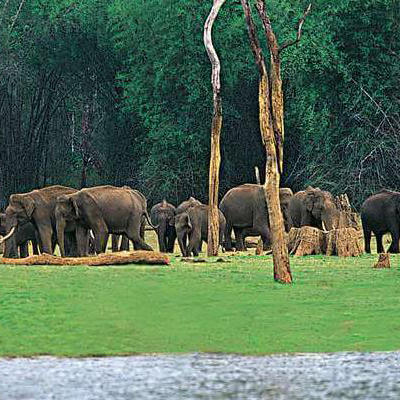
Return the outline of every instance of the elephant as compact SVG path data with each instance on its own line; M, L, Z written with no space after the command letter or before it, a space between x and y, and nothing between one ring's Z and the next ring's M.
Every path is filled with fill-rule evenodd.
M180 214L182 212L186 211L189 207L197 205L202 205L203 203L191 196L188 200L182 202L176 209L176 214Z
M13 234L19 226L27 222L32 222L38 232L39 244L42 253L53 254L56 243L56 229L55 210L57 202L57 198L61 195L68 195L76 192L77 190L72 188L56 185L34 190L30 192L21 194L14 194L10 196L9 203L5 211L6 238L7 238L5 249L7 255L9 246L16 248L15 239Z
M399 253L400 218L400 193L398 192L385 189L367 198L361 206L361 218L365 244L365 253L371 253L370 243L371 241L371 232L375 233L378 253L383 253L384 249L382 240L384 233L390 233L392 240L391 244L388 250L389 253Z
M129 251L129 240L126 235L119 235L113 234L112 237L112 252L125 251ZM121 242L119 245L120 236L122 237ZM144 239L144 237L141 238Z
M106 252L108 233L117 234L124 234L132 241L135 250L154 250L141 238L144 233L144 216L149 222L150 220L147 210L147 203L145 197L139 192L127 187L101 186L81 189L80 191L66 195L62 195L57 198L56 219L58 243L62 249L64 241L64 230L67 223L76 223L76 237L79 256L87 255L86 241L88 229L92 230L94 236L95 250L97 254Z
M202 241L208 242L208 218L209 206L202 204L200 205L195 205L188 208L184 211L176 215L174 219L174 223L182 256L187 257L192 256L198 256ZM222 212L219 209L219 241L220 245L224 246L224 234L226 222L225 218ZM185 236L189 238L189 242L187 246L184 240Z
M175 212L176 214L177 215L187 210L189 207L197 205L204 205L200 201L191 196L188 200L184 201L177 207ZM185 247L187 246L187 242L188 238L185 234L182 238ZM202 249L202 242L200 241L199 247L197 251L200 253ZM170 220L170 224L175 230L174 220L172 220L171 222Z
M176 212L176 208L171 204L164 199L161 203L156 204L151 208L150 215L152 224L157 226L157 233L159 248L160 252L164 252L173 253L176 237L176 233L175 226L170 223L174 218Z
M236 245L236 249L240 251L245 250L244 239L245 236L261 235L264 247L267 247L270 241L269 219L267 205L263 186L256 184L244 184L233 188L228 191L221 200L220 208L226 219L225 242L225 249L231 252L232 248L231 232L233 228L235 233ZM292 193L291 188L280 188L280 196L281 208L284 220L286 230L288 231L292 224L288 206Z
M39 254L38 247L37 234L36 230L34 226L31 222L27 222L23 224L19 224L15 231L15 240L10 242L10 246L7 247L7 251L3 255L8 258L13 258L18 257L18 249L19 251L19 257L24 258L29 256L28 243L30 240L32 244L33 254L37 255ZM0 234L4 237L6 234L6 216L4 213L0 213ZM13 244L17 245L14 249Z
M336 206L334 199L330 192L308 186L306 190L295 193L291 198L289 204L289 210L293 226L298 228L304 226L310 226L318 228L322 230L330 230L338 228L340 213Z

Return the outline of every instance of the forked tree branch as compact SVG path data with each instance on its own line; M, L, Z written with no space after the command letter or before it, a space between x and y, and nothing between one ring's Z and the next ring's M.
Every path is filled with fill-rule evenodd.
M303 15L298 24L297 35L295 40L288 41L286 42L280 47L279 52L283 51L286 48L299 42L301 38L302 32L302 27L305 20L311 11L311 2L305 11Z
M257 37L256 30L252 16L251 11L248 0L241 0L242 7L244 12L246 24L248 31L249 38L252 51L255 58L256 64L259 70L260 76L267 76L267 74L264 57L262 53L261 47L259 41Z

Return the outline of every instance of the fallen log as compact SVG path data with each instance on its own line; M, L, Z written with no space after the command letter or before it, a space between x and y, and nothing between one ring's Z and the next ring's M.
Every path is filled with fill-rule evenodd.
M64 258L47 254L37 255L33 255L22 259L2 258L0 260L0 264L11 265L69 265L67 266L80 265L96 266L109 265L138 264L161 265L169 265L170 261L167 255L157 252L140 250L142 251L126 251L111 253L100 254L96 256L84 257L72 257Z

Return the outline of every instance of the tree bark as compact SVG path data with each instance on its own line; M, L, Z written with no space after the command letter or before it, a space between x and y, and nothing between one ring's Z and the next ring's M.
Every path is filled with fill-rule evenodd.
M220 135L222 124L222 108L220 92L220 62L212 42L212 27L215 20L222 5L224 4L225 0L214 0L212 8L204 26L204 33L203 37L206 50L212 66L211 82L213 90L213 114L211 130L211 151L209 173L209 204L208 227L208 233L207 256L217 256L219 245L219 226L218 203L219 177L219 171L221 158L220 155Z
M292 277L290 269L289 257L285 237L284 223L279 200L279 191L280 177L283 167L283 143L284 139L283 96L281 73L281 66L280 49L275 35L271 26L270 20L265 10L265 0L256 0L256 7L263 26L270 54L270 68L267 70L261 46L258 40L248 0L241 0L248 32L251 47L259 73L259 114L261 134L266 153L266 173L264 189L269 215L274 268L274 280L283 283L292 283ZM310 9L310 5L299 24L296 43L301 38L301 28ZM296 42L284 44L286 48Z

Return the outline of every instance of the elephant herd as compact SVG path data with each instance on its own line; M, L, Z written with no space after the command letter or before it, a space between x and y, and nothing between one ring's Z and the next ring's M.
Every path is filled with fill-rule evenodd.
M236 250L245 250L245 236L261 236L264 247L268 247L270 240L270 233L268 213L263 186L255 184L244 184L231 189L225 194L220 203L219 210L220 242L227 251L233 250L232 231L234 232ZM172 204L164 201L155 205L152 209L150 215L153 224L157 225L157 232L160 251L172 252L176 236L183 256L197 256L200 250L202 241L207 241L208 219L208 207L192 197L175 208ZM280 204L287 233L292 227L298 227L309 225L324 229L333 229L339 225L339 212L331 194L318 188L307 187L307 189L294 194L290 188L280 188Z
M156 230L160 252L173 252L176 238L183 256L197 256L201 250L203 240L207 242L208 228L208 206L191 197L176 207L165 200L153 206L148 215L146 198L142 193L129 187L100 186L78 190L73 188L56 185L21 194L11 195L5 212L0 214L0 232L5 242L4 257L26 257L28 253L28 242L31 241L34 254L44 253L53 254L57 243L62 256L86 256L90 253L105 253L110 233L112 237L113 250L128 250L131 241L135 250L153 250L144 240L146 224ZM225 250L245 250L245 236L260 236L265 247L269 245L270 239L269 217L263 187L256 184L243 184L229 190L221 200L219 208L220 243ZM340 213L331 194L318 188L309 187L294 194L289 188L280 188L280 204L287 233L292 227L312 226L324 230L339 228ZM365 241L365 251L370 252L371 233L375 233L378 252L383 252L382 235L390 232L393 240L388 252L399 253L400 219L400 193L383 189L365 201L360 209ZM119 235L123 235L121 247L117 247ZM232 230L235 237L235 244L231 241Z

